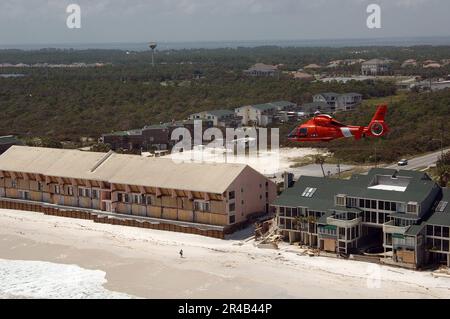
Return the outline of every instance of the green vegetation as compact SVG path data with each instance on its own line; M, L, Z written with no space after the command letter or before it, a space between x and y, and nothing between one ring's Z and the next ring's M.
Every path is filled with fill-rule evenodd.
M439 159L436 165L436 168L433 168L430 173L438 182L442 187L446 187L449 185L450 181L450 152L448 152L443 154Z
M390 129L389 135L380 139L367 139L358 141L350 140L342 140L330 143L328 147L337 157L346 162L366 163L381 162L387 163L399 160L400 158L438 150L441 146L441 138L444 146L450 145L450 135L448 125L450 121L450 90L440 92L416 94L412 93L392 100L388 98L385 102L390 103L387 119ZM367 125L375 111L377 103L370 103L363 106L356 111L338 115L337 119L345 123L357 125Z
M283 64L282 70L296 70L310 63L325 64L331 60L340 59L366 59L381 57L396 60L394 74L413 74L428 77L450 74L450 66L435 70L426 70L419 68L400 69L399 62L408 59L449 59L450 47L434 47L422 46L407 48L379 47L367 48L286 48L270 47L227 49L162 51L157 53L157 67L150 67L150 52L127 52L118 50L55 50L51 49L36 51L0 50L0 63L111 63L103 67L91 68L2 68L0 73L24 73L26 77L16 78L0 78L0 106L2 113L0 124L0 135L13 134L23 138L29 145L57 147L78 147L93 144L102 133L142 127L146 125L186 118L189 114L209 109L224 108L233 109L241 105L261 103L277 100L289 100L299 104L310 101L314 94L328 91L343 92L361 92L367 101L357 111L339 114L337 118L347 124L367 125L375 110L375 104L385 101L390 104L388 122L391 128L390 135L382 139L369 139L360 141L342 140L316 146L329 148L343 162L369 163L380 162L390 162L409 155L436 150L441 146L439 139L442 133L444 145L450 145L450 139L447 126L450 121L450 92L411 94L396 95L395 85L388 81L373 81L338 83L305 83L293 80L284 75L280 79L268 78L249 78L242 75L242 70L257 62ZM347 75L359 72L359 64L330 70L324 69L328 75ZM285 137L293 127L292 123L280 127L280 136ZM299 146L282 139L281 145ZM96 144L95 149L103 150L103 146Z

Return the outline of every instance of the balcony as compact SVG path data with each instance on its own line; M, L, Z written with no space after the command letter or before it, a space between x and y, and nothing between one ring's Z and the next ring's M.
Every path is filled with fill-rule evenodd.
M394 225L394 221L390 221L384 224L383 225L383 232L386 233L396 234L400 234L404 235L409 228L411 226L403 226L405 227L400 226L396 226Z
M362 222L362 218L360 217L350 220L341 219L337 219L333 217L328 217L327 220L327 224L335 226L342 228L349 228L357 226Z

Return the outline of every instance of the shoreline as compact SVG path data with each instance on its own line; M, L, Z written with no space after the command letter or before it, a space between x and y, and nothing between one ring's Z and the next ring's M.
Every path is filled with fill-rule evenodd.
M383 266L379 267L381 281L379 287L371 289L369 283L372 264L362 262L320 257L301 256L295 252L296 246L282 245L280 250L266 250L253 247L253 241L221 240L194 235L95 223L89 221L42 215L38 213L0 209L0 259L40 261L68 265L76 265L84 269L104 271L107 282L102 286L107 290L139 298L203 298L210 299L221 298L230 299L259 298L263 299L282 298L450 298L450 278L433 278L430 272L419 272ZM185 252L185 259L178 255L180 248Z

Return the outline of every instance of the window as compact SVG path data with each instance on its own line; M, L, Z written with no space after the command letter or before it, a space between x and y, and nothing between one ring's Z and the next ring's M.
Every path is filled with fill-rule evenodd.
M304 192L303 192L301 196L303 197L312 198L314 194L317 190L316 188L307 187Z
M230 205L229 203L229 210L230 212L234 212L235 210L235 203L231 203Z
M444 211L448 204L449 203L445 201L441 201L438 205L436 209L437 212L444 212Z
M300 129L299 129L298 133L299 137L307 137L308 133L307 128L302 128Z
M297 217L298 215L298 209L296 208L292 208L292 217Z
M429 225L427 227L427 236L433 236L433 226Z
M286 217L292 217L292 209L290 208L286 208Z
M391 211L397 211L397 203L393 202L391 202Z
M269 198L269 194L267 191L265 194L265 198L268 199Z
M349 207L357 207L357 200L356 198L348 197L346 199L346 206Z
M280 216L285 216L285 208L284 207L280 207Z
M28 200L30 198L29 193L30 192L24 191L19 191L19 195L21 199L26 200Z
M391 209L391 203L389 202L385 202L385 210L386 210L390 211Z
M235 191L230 191L228 195L228 197L230 200L235 199Z
M80 197L89 197L91 196L91 192L90 189L86 188L79 187L81 188L78 189L78 193Z
M291 219L287 219L286 222L286 229L292 229L292 220Z
M384 210L385 209L385 205L383 204L386 202L382 201L379 201L378 204L378 209L380 210Z
M440 230L442 230L441 226L434 226L434 236L441 237L442 231Z
M141 198L140 194L132 194L132 203L137 204L141 204Z
M201 201L194 201L194 207L196 211L210 212L210 204L209 202Z
M442 243L442 251L447 252L449 252L449 240L443 240Z
M336 205L339 206L345 206L346 204L346 197L343 195L337 195L336 198Z
M442 227L443 232L442 233L442 237L450 238L449 237L449 227L444 227L446 226Z
M37 183L38 187L38 191L43 191L43 186L42 182L39 182Z
M368 211L366 211L365 210L364 215L363 221L369 223L371 222L370 214L372 214Z
M234 216L229 216L229 223L231 224L235 223L235 216L233 215Z
M11 184L12 186L11 187L13 188L17 188L17 181L14 179L11 180Z
M146 200L145 203L146 201L146 205L152 205L152 197L150 195L146 195L148 196L145 196Z
M92 199L98 199L99 197L99 190L95 189L93 189L92 192Z
M118 202L127 203L129 202L129 198L128 194L124 193L119 193L117 194Z
M60 185L55 185L55 189L54 187L55 194L61 194L61 190Z
M377 213L375 212L371 212L371 223L377 223Z
M365 208L365 203L364 199L359 199L359 207L361 208Z
M371 208L373 209L377 209L377 201L375 200L371 200Z
M67 191L67 192L69 196L73 196L74 195L73 190L73 186L68 186Z
M415 213L413 214L417 213L417 203L408 203L407 206L407 213Z

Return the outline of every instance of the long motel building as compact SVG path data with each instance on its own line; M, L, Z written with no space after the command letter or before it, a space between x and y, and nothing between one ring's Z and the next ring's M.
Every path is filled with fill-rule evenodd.
M0 157L0 198L52 204L61 207L76 207L127 216L136 216L159 220L185 222L189 225L207 225L220 226L225 228L245 222L250 215L269 212L269 203L276 198L276 185L264 176L247 165L218 163L177 163L167 158L150 158L133 155L125 155L112 152L106 153L85 152L73 150L13 146Z
M346 255L355 254L369 254L379 256L381 262L414 269L430 264L442 264L450 266L449 234L450 224L450 189L440 187L426 173L413 171L377 168L371 170L366 174L355 174L349 179L338 179L302 176L293 187L284 191L272 204L276 212L278 225L287 240L292 243L297 242L327 252Z

